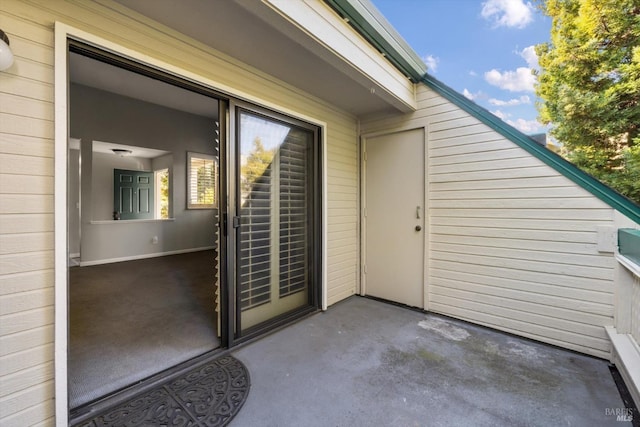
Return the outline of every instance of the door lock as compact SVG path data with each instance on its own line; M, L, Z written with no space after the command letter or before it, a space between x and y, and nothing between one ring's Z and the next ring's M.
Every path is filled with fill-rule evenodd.
M420 225L416 225L415 227L415 231L419 231L418 232L422 230L422 227Z

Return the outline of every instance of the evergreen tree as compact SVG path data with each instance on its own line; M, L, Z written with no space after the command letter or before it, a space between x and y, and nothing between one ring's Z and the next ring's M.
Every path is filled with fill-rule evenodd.
M268 175L270 171L268 169L272 162L276 152L275 149L266 150L259 136L253 142L253 149L247 156L241 167L243 192L248 195L252 190L252 185L260 180L261 177Z
M536 46L540 67L536 91L542 102L538 104L541 122L553 125L552 133L564 146L564 155L578 166L636 202L640 205L640 0L546 0L539 6L552 19L551 42Z

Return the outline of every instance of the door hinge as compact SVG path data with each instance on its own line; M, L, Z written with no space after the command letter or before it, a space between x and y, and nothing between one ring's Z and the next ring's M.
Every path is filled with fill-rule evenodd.
M367 161L367 153L365 150L363 153L363 160L366 161Z
M367 274L367 267L366 263L363 267L363 270L364 274Z
M363 217L365 217L366 219L367 215L367 210L365 207L363 210Z
M240 223L240 217L238 216L234 216L232 222L233 229L234 228L239 228L241 224Z

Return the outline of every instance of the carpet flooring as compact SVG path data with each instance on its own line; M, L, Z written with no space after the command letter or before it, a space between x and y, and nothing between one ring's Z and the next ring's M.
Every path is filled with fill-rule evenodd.
M136 396L118 406L88 420L77 424L73 427L86 427L181 426L217 427L227 425L240 409L247 398L250 386L249 374L245 366L238 360L230 356L225 356L194 369L176 379L170 380L152 389Z
M70 345L68 362L69 402L71 408L76 408L218 347L217 320L215 313L215 281L214 250L86 267L69 268L69 291Z

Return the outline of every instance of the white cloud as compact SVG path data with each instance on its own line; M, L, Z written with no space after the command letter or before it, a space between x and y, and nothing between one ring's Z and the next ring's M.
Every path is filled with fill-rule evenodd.
M499 118L504 121L506 121L507 118L510 117L510 114L502 112L501 110L495 110L490 112Z
M471 92L466 88L465 87L462 93L463 95L464 96L470 100L474 101L475 100L484 95L483 94L481 91L474 93Z
M512 126L524 133L529 134L534 133L540 131L544 126L536 120L527 120L520 118L514 121L510 120L506 120L507 123Z
M513 71L509 71L501 72L495 69L485 72L484 76L486 81L490 84L498 87L502 89L514 92L519 92L526 91L533 92L536 79L532 73L530 68L520 67Z
M515 106L525 104L531 104L531 100L529 96L524 95L517 98L511 99L507 101L501 100L494 98L489 99L488 101L491 105L500 106Z
M522 132L526 134L530 134L538 132L545 127L536 120L527 120L520 118L513 120L509 119L512 115L508 113L505 113L500 110L495 110L490 112L502 120L506 123L514 127Z
M526 61L528 66L533 69L538 69L539 67L537 54L536 54L534 45L525 48L521 51L515 51L520 56Z
M434 73L436 72L440 59L432 55L428 55L422 58L424 62L427 66L428 71Z
M474 70L470 70L469 73L470 76L472 77L476 77L478 75Z
M493 22L495 27L499 27L503 26L508 27L523 28L533 21L534 8L530 2L525 2L522 0L489 0L483 3L481 14L482 17Z

